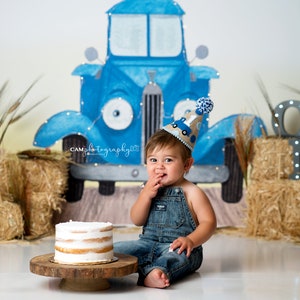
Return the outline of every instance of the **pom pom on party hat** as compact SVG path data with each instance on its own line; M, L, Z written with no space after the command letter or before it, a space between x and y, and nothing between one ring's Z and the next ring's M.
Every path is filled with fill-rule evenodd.
M175 120L171 123L163 127L163 129L171 134L177 138L186 146L192 151L193 151L198 134L201 126L203 115L208 113L212 111L213 107L213 102L208 98L201 98L197 100L195 110L190 111L178 120Z

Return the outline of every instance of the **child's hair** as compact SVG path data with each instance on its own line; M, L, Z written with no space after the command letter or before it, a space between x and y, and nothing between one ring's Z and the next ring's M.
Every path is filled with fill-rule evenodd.
M149 139L145 147L145 159L147 158L147 154L152 151L156 148L160 149L166 147L170 147L179 146L180 156L181 154L182 159L184 162L192 156L191 150L187 147L179 140L171 134L166 131L162 129L157 131L156 131Z

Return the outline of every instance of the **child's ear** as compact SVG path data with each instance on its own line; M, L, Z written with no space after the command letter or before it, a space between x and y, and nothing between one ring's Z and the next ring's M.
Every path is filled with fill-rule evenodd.
M185 163L184 170L185 168L185 172L188 172L192 166L194 162L194 159L191 157L187 159Z

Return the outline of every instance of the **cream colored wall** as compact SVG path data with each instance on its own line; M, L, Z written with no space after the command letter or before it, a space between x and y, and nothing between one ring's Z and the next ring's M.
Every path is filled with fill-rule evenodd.
M297 95L282 87L282 83L300 89L300 20L299 16L300 6L299 0L178 0L186 14L184 18L187 50L189 59L193 59L195 48L201 44L208 45L210 52L209 57L199 63L214 67L220 72L221 78L211 82L211 96L216 105L210 120L211 125L229 115L236 113L258 113L264 120L272 134L269 111L255 81L256 74L260 75L268 90L274 105L289 98L300 99L300 95ZM2 145L11 152L31 148L35 132L46 119L55 113L67 109L79 109L79 78L71 76L72 70L79 64L85 61L84 50L92 45L100 52L100 56L104 61L106 50L106 29L107 21L105 12L118 0L1 0L0 5L0 85L9 79L9 89L4 100L19 96L37 77L43 76L28 97L28 103L49 95L48 100L22 120L10 128ZM0 111L5 106L0 102Z

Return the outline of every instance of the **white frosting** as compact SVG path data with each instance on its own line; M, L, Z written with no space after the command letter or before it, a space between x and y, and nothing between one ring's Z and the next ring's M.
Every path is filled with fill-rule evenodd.
M55 250L54 261L61 263L68 263L72 264L81 263L86 263L107 262L113 260L113 243L112 224L108 222L71 222L62 223L55 225Z

